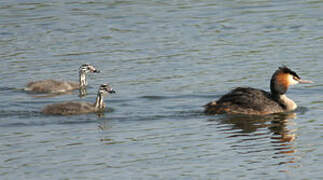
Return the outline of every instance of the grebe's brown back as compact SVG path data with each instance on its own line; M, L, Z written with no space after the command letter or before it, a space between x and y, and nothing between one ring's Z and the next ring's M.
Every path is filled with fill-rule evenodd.
M292 111L296 109L297 107L296 103L285 95L290 85L294 85L300 83L314 83L311 81L303 80L293 71L287 67L283 66L276 70L271 79L270 86L271 91L270 93L263 90L247 87L239 87L226 94L216 101L213 101L205 105L205 113L210 114L220 114L224 113L235 114L248 114L261 115L275 113Z

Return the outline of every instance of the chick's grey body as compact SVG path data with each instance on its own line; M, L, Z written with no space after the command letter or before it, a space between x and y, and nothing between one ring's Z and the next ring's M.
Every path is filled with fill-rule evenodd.
M90 72L96 73L101 72L94 67L94 66L87 64L83 64L79 69L79 82L64 81L52 80L53 79L35 81L28 83L26 88L23 90L38 93L63 93L86 87L87 85L86 74Z
M101 110L101 108L96 108L93 103L85 102L78 102L70 101L72 102L67 102L49 105L44 108L42 112L45 114L62 115L67 115L84 114L103 111L104 107L105 109L105 105L102 106L104 106Z
M95 103L70 101L55 104L47 105L42 111L42 113L50 115L71 115L84 114L96 112L103 112L106 106L104 102L104 98L103 97L108 94L115 93L115 91L107 84L102 84L99 88L96 99Z
M63 93L63 92L75 90L80 88L80 87L79 83L73 82L64 81L50 80L40 80L42 81L37 81L31 82L27 84L27 88L25 88L25 90L40 93Z

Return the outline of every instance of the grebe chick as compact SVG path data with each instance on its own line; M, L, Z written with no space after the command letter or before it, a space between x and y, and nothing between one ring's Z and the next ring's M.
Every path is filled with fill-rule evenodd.
M86 74L90 72L97 73L101 72L94 67L94 66L88 64L84 64L80 66L79 71L79 82L60 81L54 80L44 80L36 81L28 83L26 88L23 90L28 91L30 91L36 93L63 93L74 90L82 88L85 88L88 84L86 78Z
M245 114L262 115L275 113L292 111L296 109L297 107L296 103L285 95L290 85L294 85L300 83L314 83L311 81L303 80L293 71L284 65L283 67L279 67L272 76L270 83L270 93L263 90L247 87L239 87L224 95L217 101L213 101L205 105L205 113L210 114L221 114L225 113L234 114Z
M103 100L104 95L115 93L115 91L107 84L102 84L99 88L96 99L95 103L84 102L80 102L72 101L55 104L47 105L42 111L42 113L46 114L57 115L68 115L85 114L95 112L103 112L106 106Z

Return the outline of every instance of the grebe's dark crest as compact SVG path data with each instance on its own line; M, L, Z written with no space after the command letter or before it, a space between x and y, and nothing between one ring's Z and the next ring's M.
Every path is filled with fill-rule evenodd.
M270 93L262 90L248 87L239 87L226 94L216 101L213 101L205 105L205 113L210 114L220 114L224 113L237 114L256 114L258 115L275 113L291 111L295 110L297 107L296 103L287 97L285 94L290 86L300 83L312 83L312 81L302 80L297 74L297 73L285 66L283 66L278 68L272 76L270 83Z

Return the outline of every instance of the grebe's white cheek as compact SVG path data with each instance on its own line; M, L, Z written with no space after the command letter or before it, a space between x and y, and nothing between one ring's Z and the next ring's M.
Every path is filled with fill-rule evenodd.
M292 75L290 75L289 74L288 79L290 85L295 85L299 83L298 81L294 79Z

